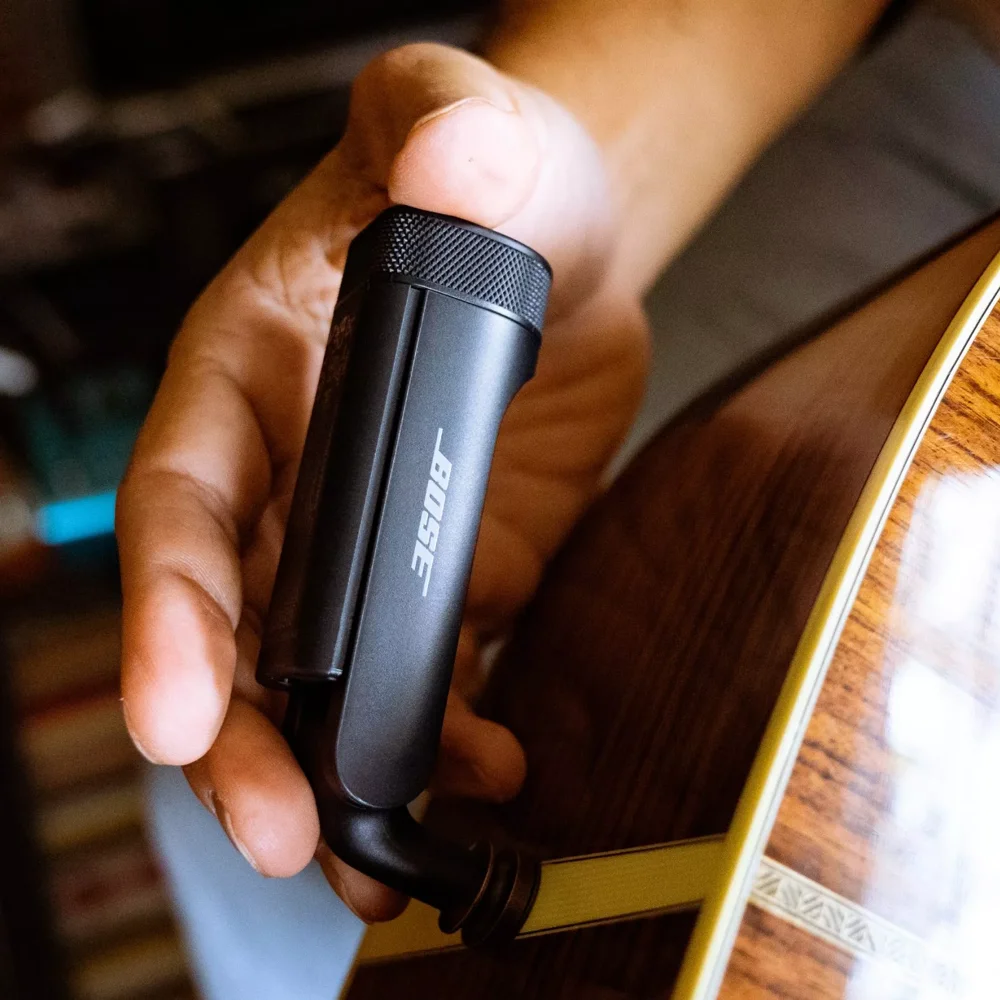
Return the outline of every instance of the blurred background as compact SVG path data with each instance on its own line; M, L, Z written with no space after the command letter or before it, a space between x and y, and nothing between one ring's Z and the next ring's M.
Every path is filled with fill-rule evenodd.
M100 999L194 997L160 872L145 831L140 766L126 734L119 709L117 573L112 535L114 492L179 320L199 290L277 201L340 136L352 76L377 52L418 37L467 44L479 35L483 4L470 0L368 0L363 5L308 0L5 0L0 7L0 699L0 996Z
M0 999L189 1000L217 973L212 998L264 996L260 970L274 965L275 997L284 997L275 899L282 887L253 876L172 769L156 769L150 827L144 770L126 735L118 701L118 592L112 528L115 489L178 323L195 295L274 204L339 139L351 79L374 54L417 38L474 47L489 14L478 0L0 0ZM629 450L700 390L1000 207L1000 73L995 54L943 5L896 3L862 55L760 160L654 289L648 302L655 338L652 378ZM312 898L322 931L340 918L319 875L283 903L294 917ZM188 955L169 899L163 858L186 916ZM360 930L353 926L342 932L347 956ZM256 986L233 989L240 973ZM254 939L248 918L260 915ZM330 952L324 937L313 953Z

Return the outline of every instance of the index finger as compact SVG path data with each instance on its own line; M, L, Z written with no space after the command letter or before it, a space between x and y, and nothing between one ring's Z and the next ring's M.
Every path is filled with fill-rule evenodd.
M136 745L153 761L183 765L201 757L213 743L226 713L236 660L235 630L245 609L240 557L270 496L275 477L290 481L304 434L346 246L357 227L344 222L370 206L377 195L344 177L335 152L273 215L200 298L184 323L120 491L116 523L121 559L123 598L122 696L125 715Z

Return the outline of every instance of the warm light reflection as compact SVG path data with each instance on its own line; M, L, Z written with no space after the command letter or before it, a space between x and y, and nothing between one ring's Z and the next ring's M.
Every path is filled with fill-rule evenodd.
M959 475L928 481L916 504L901 555L890 628L893 640L884 644L884 663L874 666L873 693L886 698L884 744L890 755L887 807L881 812L871 850L864 905L918 935L928 945L908 982L879 962L856 962L847 995L855 1000L954 997L995 1000L1000 994L1000 767L1000 645L986 641L997 632L997 610L1000 605L1000 476ZM893 662L900 648L921 651Z
M898 591L905 600L905 612L929 626L958 631L951 636L958 645L967 640L976 641L985 621L990 621L997 599L998 555L1000 551L1000 480L984 475L962 475L931 481L918 503L903 555Z

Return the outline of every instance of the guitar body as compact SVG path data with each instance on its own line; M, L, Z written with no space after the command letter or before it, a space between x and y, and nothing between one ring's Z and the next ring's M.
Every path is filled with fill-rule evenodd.
M1000 960L990 929L1000 928L1000 863L994 853L1000 813L1000 311L994 306L930 419L886 520L826 672L760 865L719 996L724 997L846 997L873 1000L915 996L980 997L996 995Z
M752 376L698 402L664 428L583 519L553 563L496 669L484 704L523 741L530 766L523 794L505 808L473 810L445 803L434 804L430 820L457 829L489 823L549 859L695 840L701 869L676 899L646 891L660 876L635 865L639 854L625 852L584 889L576 926L523 938L496 952L434 951L433 935L413 938L420 911L371 932L347 993L349 1000L500 1000L500 998L854 998L914 996L914 983L934 982L942 995L982 996L984 976L995 983L992 928L1000 926L1000 865L992 848L1000 813L1000 319L989 319L1000 281L989 265L1000 249L1000 224L993 223L937 256ZM535 910L554 907L556 875L545 875ZM635 905L602 908L602 899L634 896ZM526 930L557 930L530 917Z

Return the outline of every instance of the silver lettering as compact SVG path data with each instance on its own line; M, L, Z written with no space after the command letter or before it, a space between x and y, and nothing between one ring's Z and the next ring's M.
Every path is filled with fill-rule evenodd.
M452 464L443 454L440 450L442 435L442 430L439 427L430 472L430 478L443 490L447 490L449 484Z
M450 482L452 463L441 451L443 428L438 428L417 534L417 538L410 566L423 581L423 597L427 596L445 506L446 492Z
M445 491L432 480L428 479L424 501L424 506L427 511L439 521L442 519L444 510L445 496Z
M415 547L411 564L411 569L415 570L418 576L424 579L422 595L425 597L428 591L434 559L433 555L420 541L416 541ZM423 572L426 568L426 574Z
M425 510L421 512L420 525L418 529L418 539L432 552L436 551L437 542L440 526L440 522L433 517Z

